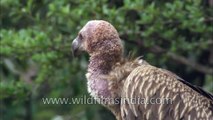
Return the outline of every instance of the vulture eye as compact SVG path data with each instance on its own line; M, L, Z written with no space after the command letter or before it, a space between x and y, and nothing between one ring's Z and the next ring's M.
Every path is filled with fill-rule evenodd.
M79 39L81 39L82 41L83 37L81 33L80 32L79 35Z

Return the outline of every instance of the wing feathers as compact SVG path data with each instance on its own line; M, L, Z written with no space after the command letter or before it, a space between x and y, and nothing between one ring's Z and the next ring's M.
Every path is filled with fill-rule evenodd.
M179 119L195 118L200 119L208 119L213 118L212 109L210 104L212 104L212 96L201 89L197 88L186 82L174 74L166 70L160 69L147 64L147 65L140 66L134 69L126 79L124 82L124 85L121 98L126 98L129 100L136 99L136 103L131 103L128 101L121 105L121 113L124 120L148 119ZM157 103L157 100L163 100L160 102L166 102L165 99L172 99L172 104L166 103L168 104L162 103ZM204 109L207 115L203 114ZM204 97L199 94L204 94ZM156 103L150 103L154 101Z

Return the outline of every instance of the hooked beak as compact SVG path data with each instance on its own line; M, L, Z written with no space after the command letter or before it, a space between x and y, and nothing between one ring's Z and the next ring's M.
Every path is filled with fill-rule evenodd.
M77 38L73 40L71 47L72 53L75 58L80 52L80 49L81 43L79 43L78 36Z

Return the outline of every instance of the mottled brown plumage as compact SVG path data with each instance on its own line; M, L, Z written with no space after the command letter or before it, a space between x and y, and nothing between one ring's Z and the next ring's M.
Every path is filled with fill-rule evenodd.
M134 60L129 60L123 57L123 47L116 29L108 22L101 20L94 20L88 22L80 31L76 39L72 42L72 47L74 54L81 50L88 52L90 56L90 62L88 66L88 71L86 75L88 87L88 92L98 101L112 111L118 120L177 120L182 119L213 120L213 98L211 94L204 91L200 88L192 85L183 80L173 73L163 69L152 66L142 59L138 58ZM170 99L170 103L163 103L166 99ZM156 100L165 100L158 104L157 104Z

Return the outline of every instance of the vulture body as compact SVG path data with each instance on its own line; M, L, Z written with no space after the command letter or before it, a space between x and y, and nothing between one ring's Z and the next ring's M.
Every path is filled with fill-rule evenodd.
M74 54L78 54L80 50L85 51L90 55L90 59L88 67L88 71L86 75L88 88L88 92L100 103L109 109L115 115L117 120L197 120L213 120L213 96L200 88L192 85L188 83L173 73L164 69L158 68L148 64L145 60L138 58L133 60L129 60L123 57L123 47L116 29L108 22L101 20L92 20L87 23L80 31L78 35L72 44L72 50Z

